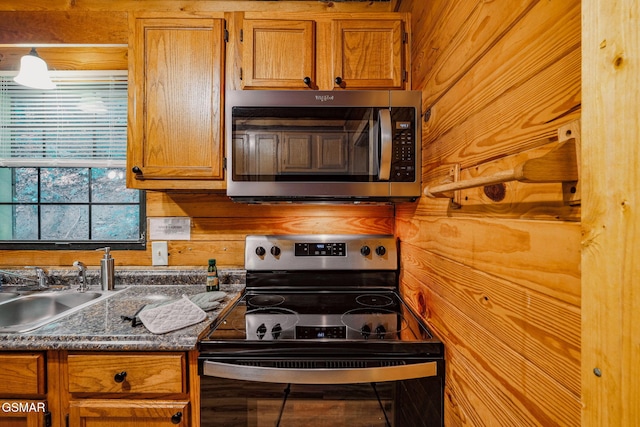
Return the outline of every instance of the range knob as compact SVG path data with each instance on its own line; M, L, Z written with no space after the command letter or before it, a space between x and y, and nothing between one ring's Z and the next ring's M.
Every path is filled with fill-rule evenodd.
M362 336L365 340L368 339L371 333L371 329L369 325L366 324L362 326L360 331Z
M380 339L384 339L386 332L386 330L384 326L382 325L378 325L375 330L377 338Z
M258 328L257 327L256 333L259 339L263 339L267 331L267 328L263 322Z
M261 257L265 255L266 251L263 246L259 246L255 249L255 253L259 256Z
M378 256L382 256L386 254L386 248L383 246L378 246L377 248L376 246L375 252Z
M369 247L369 246L365 246L367 245L361 247L360 252L363 256L367 256L370 255L371 251Z
M276 246L272 246L270 250L270 252L274 257L278 257L281 253L281 249L280 248Z
M282 328L280 324L278 323L272 327L271 332L272 338L275 340L277 340L280 336L282 332Z

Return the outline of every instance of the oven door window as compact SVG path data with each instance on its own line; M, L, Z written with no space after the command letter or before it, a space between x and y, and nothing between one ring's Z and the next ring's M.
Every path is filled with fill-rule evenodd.
M336 385L306 385L253 382L204 377L202 386L201 419L201 426L221 425L225 426L246 427L278 426L282 427L317 426L345 427L372 426L388 427L394 425L394 383L358 384Z
M388 108L350 107L315 108L311 107L234 107L232 111L232 169L234 181L255 181L268 182L272 181L347 182L371 182L388 180L388 176L381 176L381 169L390 170L391 142L391 120Z

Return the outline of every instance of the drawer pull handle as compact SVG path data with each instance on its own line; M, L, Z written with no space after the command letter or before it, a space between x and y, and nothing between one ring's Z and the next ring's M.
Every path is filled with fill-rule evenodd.
M174 424L178 424L181 422L182 416L183 415L182 412L178 412L171 416L171 422Z
M114 381L117 383L122 383L126 378L127 374L126 370L121 372L114 375Z

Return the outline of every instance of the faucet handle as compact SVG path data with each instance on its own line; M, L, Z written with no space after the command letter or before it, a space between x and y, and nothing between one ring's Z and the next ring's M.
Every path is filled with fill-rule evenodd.
M79 272L78 271L78 276L79 286L77 290L80 292L85 292L88 288L88 284L86 274L86 265L80 261L74 261L73 266L78 268Z
M36 266L26 266L23 268L34 269L35 269L35 271L37 278L39 288L44 289L44 288L48 288L49 284L48 283L48 275L46 270L40 267Z

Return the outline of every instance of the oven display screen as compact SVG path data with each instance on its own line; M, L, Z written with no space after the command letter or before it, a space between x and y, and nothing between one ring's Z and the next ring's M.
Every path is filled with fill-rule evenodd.
M295 243L295 256L346 256L346 243Z

